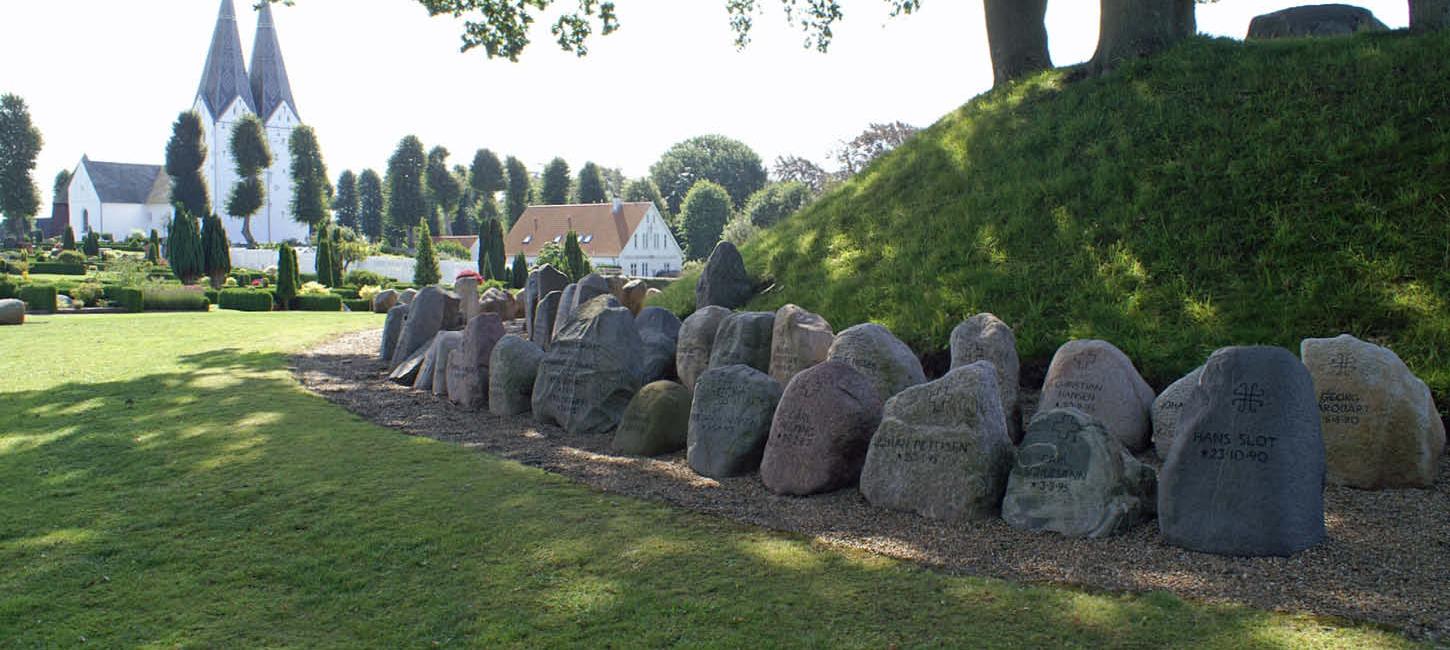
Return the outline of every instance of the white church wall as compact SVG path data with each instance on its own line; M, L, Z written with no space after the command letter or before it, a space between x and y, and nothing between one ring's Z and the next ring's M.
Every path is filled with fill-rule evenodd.
M77 168L68 189L68 197L71 213L71 226L76 237L82 237L88 228L95 228L99 231L102 204L86 169L83 165Z

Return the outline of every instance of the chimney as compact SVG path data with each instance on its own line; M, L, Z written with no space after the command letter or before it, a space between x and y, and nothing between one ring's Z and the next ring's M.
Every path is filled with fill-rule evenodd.
M612 215L617 218L622 216L623 207L623 203L620 197L616 195L613 200Z

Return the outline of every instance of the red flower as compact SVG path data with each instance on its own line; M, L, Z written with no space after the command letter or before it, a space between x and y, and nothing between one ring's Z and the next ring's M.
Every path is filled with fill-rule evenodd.
M256 279L251 282L251 286L256 287L260 287L262 286L262 282L260 279Z
M474 278L480 283L484 282L484 278L478 271L471 269L465 269L457 274L455 281L467 278Z

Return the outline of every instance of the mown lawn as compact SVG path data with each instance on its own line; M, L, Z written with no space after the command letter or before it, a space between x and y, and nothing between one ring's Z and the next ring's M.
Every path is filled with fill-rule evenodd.
M380 325L379 317L353 314L203 314L41 317L22 327L0 330L0 641L2 647L406 647L435 646L1022 647L1399 647L1411 644L1389 632L1333 621L1190 603L1165 594L1119 596L944 575L878 557L823 548L805 539L754 529L648 502L597 493L554 476L447 444L412 438L369 424L300 389L287 372L285 352L341 332Z

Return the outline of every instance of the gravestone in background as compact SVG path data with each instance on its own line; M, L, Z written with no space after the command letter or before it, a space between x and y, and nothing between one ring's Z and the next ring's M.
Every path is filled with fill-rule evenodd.
M721 322L731 314L730 310L717 306L708 306L699 309L684 320L679 333L676 356L677 373L681 380L681 384L692 391L698 379L710 366L713 344Z
M1325 455L1314 385L1306 367L1290 351L1272 347L1236 347L1219 350L1210 357L1180 416L1177 438L1160 473L1158 513L1164 542L1192 550L1230 556L1288 556L1321 542L1325 535L1323 499Z
M643 346L641 353L641 363L643 370L643 380L647 383L656 381L673 379L677 376L675 359L682 322L671 312L659 307L650 307L631 313L637 313L636 324Z
M396 367L433 339L436 334L443 329L446 316L448 297L442 289L437 287L427 287L410 303L400 337L392 358L393 367Z
M744 306L753 295L753 285L744 266L743 259L735 246L727 241L722 241L716 247L707 260L696 286L696 307L719 306L733 310Z
M1329 483L1364 489L1432 487L1437 476L1439 460L1447 444L1444 426L1426 384L1416 377L1392 350L1345 335L1330 339L1305 339L1301 344L1301 356L1314 381L1324 439Z
M461 346L464 334L463 332L441 332L435 340L433 347L435 351L432 353L436 358L433 370L433 376L430 388L432 395L439 397L447 397L448 392L447 375L448 363L452 352Z
M1154 400L1151 410L1152 438L1155 451L1160 459L1166 459L1176 435L1179 417L1189 395L1198 382L1202 369L1201 366L1172 384Z
M696 385L688 427L687 458L692 469L703 476L718 479L744 475L755 471L759 466L770 430L773 416L782 394L781 384L760 371L745 365L731 365L711 368L700 377Z
M786 387L795 375L826 360L831 346L834 341L834 333L830 324L822 317L792 304L788 304L780 308L775 314L771 344L769 374Z
M501 320L497 314L485 313L474 318L464 330L461 342L447 359L447 391L449 400L467 409L486 408L489 388L489 363L494 346L506 333Z
M957 326L950 335L951 369L967 366L978 361L989 361L996 369L1001 401L1007 421L1009 436L1015 444L1021 440L1023 436L1019 404L1020 363L1016 347L1015 335L1008 325L993 314L984 313L973 316Z
M531 341L544 350L548 350L553 339L554 325L563 296L561 291L554 291L542 298L534 308L533 326L530 335Z
M872 322L849 328L838 334L828 353L828 359L845 361L873 380L878 394L883 400L887 400L909 387L926 382L926 377L920 361L912 350L885 328Z
M669 381L656 381L645 386L637 393L626 409L617 430L611 447L615 453L640 456L657 456L686 449L689 422L692 400L690 392L679 384Z
M532 396L532 409L536 419L544 423L555 423L572 434L604 434L615 428L629 403L642 384L641 349L643 345L635 325L634 316L611 295L605 294L583 305L560 331L540 364Z
M408 310L408 305L398 304L388 310L383 331L379 359L390 364L395 352L402 333Z
M527 280L525 290L522 295L524 302L524 316L530 339L539 344L540 338L536 336L533 327L535 316L534 310L539 302L550 293L563 290L568 284L568 277L547 263L530 272Z
M1153 469L1136 460L1118 440L1107 432L1101 423L1077 410L1069 408L1051 410L1034 417L1016 454L1002 506L1002 517L1010 526L1031 531L1051 531L1070 537L1104 537L1122 532L1150 518L1156 507L1156 474Z
M1155 395L1124 353L1108 342L1097 340L1074 340L1063 345L1055 353L1044 382L1039 407L1043 411L1059 408L1075 408L1097 419L1131 451L1140 451L1148 445L1151 428L1151 408Z
M869 444L882 419L883 403L870 379L845 362L829 361L803 370L787 385L774 416L761 467L761 478L767 488L779 494L804 495L829 492L855 484L859 479Z
M489 412L499 416L512 416L531 412L531 401L533 388L544 352L540 347L530 341L515 335L505 335L494 347L489 362Z
M739 364L747 365L762 372L768 372L770 368L774 319L775 315L771 312L738 312L728 315L720 324L711 348L710 367L720 367Z

